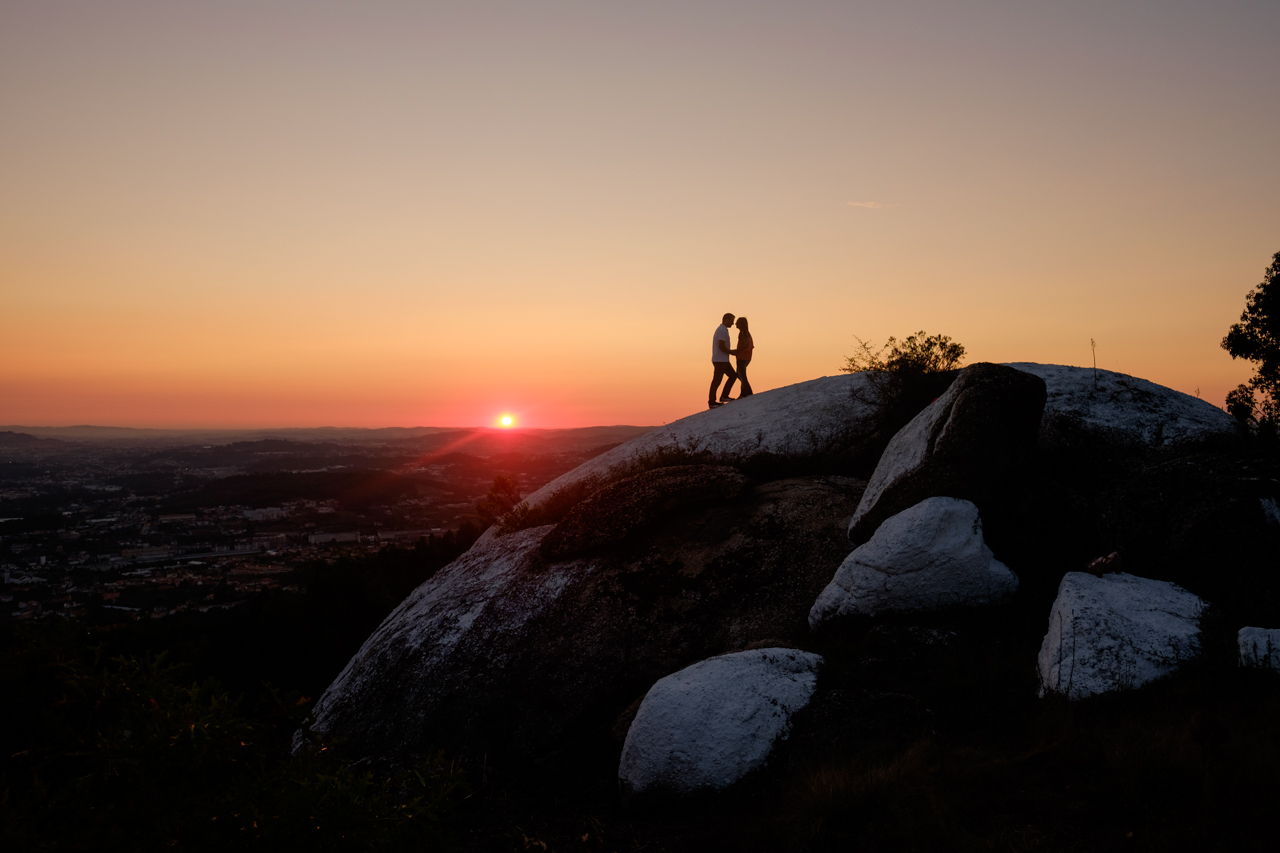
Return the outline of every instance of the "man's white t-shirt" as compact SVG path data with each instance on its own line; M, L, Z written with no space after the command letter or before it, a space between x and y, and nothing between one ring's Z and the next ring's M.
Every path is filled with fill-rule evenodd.
M726 349L730 348L730 339L729 328L722 323L716 327L713 337L713 346L712 362L730 362L730 357L728 353L721 351L717 342L724 341Z

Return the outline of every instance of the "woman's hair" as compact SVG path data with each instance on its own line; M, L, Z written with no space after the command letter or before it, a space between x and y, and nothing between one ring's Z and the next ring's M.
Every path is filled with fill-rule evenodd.
M746 316L737 318L737 323L740 329L744 331L749 331L749 325Z

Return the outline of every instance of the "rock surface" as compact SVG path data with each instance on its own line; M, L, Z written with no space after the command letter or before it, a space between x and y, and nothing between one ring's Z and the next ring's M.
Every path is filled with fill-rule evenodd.
M1105 370L1095 372L1090 368L1020 362L1006 365L1042 378L1048 388L1041 429L1041 443L1055 443L1075 433L1082 432L1107 441L1151 447L1166 447L1236 434L1235 422L1226 412L1203 400L1140 378Z
M792 715L808 703L816 686L821 656L792 649L770 648L723 655L699 662L661 679L648 691L628 732L622 754L618 776L624 788L637 794L656 788L685 794L704 789L722 790L764 764L777 741L787 736Z
M659 678L709 656L737 650L764 639L791 643L808 636L805 613L849 550L840 521L853 511L865 482L843 477L804 477L757 485L736 499L687 508L588 558L552 562L540 556L539 545L552 527L534 528L502 537L490 529L471 550L414 591L372 635L316 705L317 729L363 753L412 752L447 744L535 753L588 726L607 725Z
M811 629L818 630L831 619L856 615L874 616L886 612L929 611L953 607L979 606L997 603L1016 591L1019 579L1002 563L996 560L984 541L978 509L972 502L946 497L936 497L925 500L885 521L868 542L854 550L838 569L832 581L817 598L808 616Z
M1260 667L1280 670L1280 629L1266 629L1255 627L1244 627L1238 633L1239 662L1241 666Z
M929 497L944 496L969 499L982 506L986 498L1002 486L1012 469L1021 461L1021 454L1034 447L1045 402L1045 383L1023 371L1000 365L977 363L962 370L952 386L894 436L882 455L860 503L849 524L850 538L864 543L884 520Z
M543 540L540 547L543 555L553 559L563 558L618 543L669 512L703 502L730 499L739 496L749 485L749 480L732 468L721 466L694 465L659 468L611 484L576 506Z
M1051 691L1075 700L1123 688L1133 688L1175 671L1178 664L1200 653L1200 617L1205 605L1201 599L1173 584L1120 573L1099 577L1075 571L1064 576L1050 614L1049 627L1039 652L1038 665L1042 695Z
M716 409L699 412L651 431L606 452L554 480L525 498L524 505L535 510L557 494L579 487L591 491L634 472L635 465L668 456L674 465L683 462L738 464L761 457L791 457L836 454L874 428L876 413L872 374L862 373L825 377L758 393Z

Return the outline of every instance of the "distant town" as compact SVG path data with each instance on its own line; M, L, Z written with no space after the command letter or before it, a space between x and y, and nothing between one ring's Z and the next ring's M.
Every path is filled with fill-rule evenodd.
M298 591L294 571L306 562L408 546L481 522L476 508L498 475L511 479L524 496L595 455L649 429L642 427L605 427L575 430L290 430L279 433L192 433L89 428L0 428L0 621L71 619L93 626L236 608L264 590Z

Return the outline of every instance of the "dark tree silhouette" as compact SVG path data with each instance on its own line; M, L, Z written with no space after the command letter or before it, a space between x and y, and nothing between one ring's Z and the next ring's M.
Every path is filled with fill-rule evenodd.
M521 497L517 483L514 478L500 475L495 477L487 496L476 505L477 512L480 516L484 526L490 526L501 518L520 502Z
M1233 324L1220 345L1234 358L1241 358L1256 364L1256 373L1249 381L1228 394L1226 400L1227 410L1245 425L1252 420L1272 431L1280 417L1280 252L1276 252L1265 272L1263 281L1247 295L1246 306L1238 323Z

